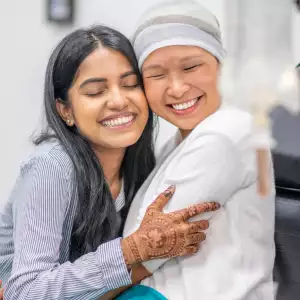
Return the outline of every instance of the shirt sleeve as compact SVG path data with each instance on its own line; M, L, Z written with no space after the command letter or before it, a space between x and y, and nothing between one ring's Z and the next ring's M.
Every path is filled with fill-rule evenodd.
M131 284L131 279L125 263L119 239L100 245L95 252L84 255L73 263L67 262L60 264L60 247L66 247L69 241L64 240L62 236L64 224L66 220L68 207L72 201L71 182L62 166L51 157L40 157L30 167L23 170L23 174L17 182L13 193L14 239L15 252L11 276L5 286L4 300L16 300L81 299L95 299L111 290Z
M209 201L216 201L223 205L239 189L248 184L253 183L254 177L250 180L246 180L241 156L237 148L229 138L221 134L215 133L203 133L198 134L193 140L188 141L175 157L170 162L164 173L158 175L157 183L151 183L155 188L152 195L146 193L146 197L153 200L160 193L165 189L172 184L176 186L176 190L173 196L165 208L165 212L175 211L196 204ZM145 262L144 266L152 273L165 263L168 260L162 259ZM218 213L205 213L189 220L208 219Z

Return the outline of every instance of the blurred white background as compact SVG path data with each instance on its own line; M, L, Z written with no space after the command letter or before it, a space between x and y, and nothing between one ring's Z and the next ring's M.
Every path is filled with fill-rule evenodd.
M118 29L126 35L130 35L134 25L141 13L149 6L161 0L76 0L75 24L67 26L48 23L46 15L46 0L32 0L28 1L16 0L2 1L0 13L0 34L1 38L0 73L0 86L2 106L0 113L1 146L0 159L1 172L0 189L0 208L6 202L18 171L20 162L32 148L29 138L33 131L40 129L42 111L41 106L42 102L44 74L47 61L51 51L56 43L64 36L75 28L98 23L106 24ZM295 65L300 62L300 13L295 13L294 24L294 55ZM222 27L223 21L223 0L198 0L215 14L219 19ZM159 135L157 141L158 149L168 135L173 134L174 129L165 122L161 122ZM296 30L298 30L298 38Z

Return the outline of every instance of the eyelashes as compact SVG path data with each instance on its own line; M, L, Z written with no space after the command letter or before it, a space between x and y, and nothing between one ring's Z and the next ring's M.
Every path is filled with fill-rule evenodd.
M203 64L198 64L194 65L190 67L184 68L184 71L188 71L196 69L196 68L201 66Z
M106 89L104 90L103 90L95 92L89 92L85 93L85 96L93 98L94 97L100 96L106 92L108 90ZM130 89L134 89L140 87L140 84L138 83L130 85L123 85L122 88Z
M192 71L195 70L199 67L203 65L203 64L198 63L200 64L196 64L189 67L185 67L181 70L184 72ZM145 76L145 78L149 79L153 78L151 79L159 79L164 77L165 75L165 73L158 73L160 74L148 75L150 76Z
M155 75L152 75L145 78L157 78L155 79L163 77L165 75L163 74L159 74Z

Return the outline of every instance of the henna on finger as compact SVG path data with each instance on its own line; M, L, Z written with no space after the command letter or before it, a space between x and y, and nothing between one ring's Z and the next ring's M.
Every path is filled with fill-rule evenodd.
M190 245L185 247L187 252L187 254L194 254L198 252L200 248L199 245Z
M170 213L170 216L175 220L179 222L181 222L185 221L191 217L196 215L196 208L193 206L191 206L185 209L180 210L176 212Z
M207 230L209 227L209 222L206 220L199 220L201 221L196 221L189 223L189 234L192 233L201 232L199 231Z
M204 202L206 203L196 204L195 206L196 210L196 214L192 215L194 216L200 213L216 211L216 210L220 209L220 204L216 202Z
M206 234L204 232L201 232L197 233L189 234L187 237L191 245L192 244L196 244L201 242L205 240L206 238Z
M162 211L162 210L166 204L173 195L175 191L175 186L169 186L164 192L160 194L148 208L148 210L149 210L153 209Z
M188 207L189 208L179 210L175 212L170 213L171 217L175 220L179 222L185 221L192 217L193 217L201 213L215 211L219 209L221 205L215 202L207 202L209 203L204 203L198 204Z

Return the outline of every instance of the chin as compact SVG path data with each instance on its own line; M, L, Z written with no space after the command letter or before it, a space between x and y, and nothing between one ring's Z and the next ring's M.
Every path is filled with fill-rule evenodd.
M111 141L107 141L107 143L111 149L126 148L133 145L139 140L140 136L141 135L129 136L131 137L125 135L125 136L122 137L122 136L118 139L112 139Z
M185 120L187 121L177 122L172 122L172 124L178 128L178 129L186 131L190 131L196 128L198 125L202 120L192 121Z

